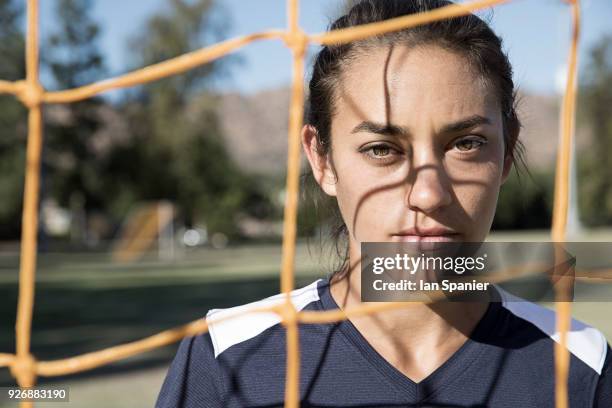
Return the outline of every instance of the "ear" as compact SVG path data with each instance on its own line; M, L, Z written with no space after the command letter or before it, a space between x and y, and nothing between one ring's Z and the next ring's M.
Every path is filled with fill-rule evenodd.
M501 184L503 185L506 181L508 178L510 174L510 172L513 166L513 160L511 156L510 155L506 155L504 162L502 173Z
M301 139L302 145L312 170L315 179L325 193L331 196L336 196L336 177L331 165L330 161L327 156L320 155L317 148L318 146L317 130L311 125L306 125L302 128L301 135Z

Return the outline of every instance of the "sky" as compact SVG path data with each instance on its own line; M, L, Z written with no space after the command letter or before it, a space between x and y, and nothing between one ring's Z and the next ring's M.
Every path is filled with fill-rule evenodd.
M570 8L564 0L515 0L510 3L498 6L493 10L478 14L489 19L495 31L502 37L515 71L515 82L520 88L534 92L552 94L562 91L562 75L567 57L571 26ZM126 71L130 58L128 40L140 31L149 16L164 10L168 0L94 0L93 15L102 28L99 45L105 54L109 77ZM233 66L230 76L214 86L222 92L238 92L251 94L261 90L286 86L291 80L291 60L289 50L278 40L269 40L248 45L238 52L242 62ZM229 38L273 28L283 28L286 24L285 0L218 0L227 18L227 34ZM579 58L581 69L587 59L588 48L607 34L612 36L612 0L582 0L582 32ZM331 20L338 15L342 2L337 0L301 0L300 23L304 31L312 33L324 31ZM55 6L58 0L41 0L40 27L42 41L55 28ZM309 51L310 59L317 48L313 45Z

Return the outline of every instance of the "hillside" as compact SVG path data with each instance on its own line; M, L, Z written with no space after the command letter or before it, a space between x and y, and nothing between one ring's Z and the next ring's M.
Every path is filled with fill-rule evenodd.
M282 175L286 167L287 153L287 128L290 91L288 87L262 91L251 95L244 95L236 93L217 94L216 103L227 147L232 158L246 171L264 175ZM520 137L526 147L526 159L530 168L539 169L551 168L554 164L558 139L560 98L544 95L524 93L519 96L519 115L523 125ZM100 154L105 154L112 145L129 139L129 129L121 113L107 104L100 108L100 113L106 125L91 138L92 147ZM49 105L45 110L47 120L51 122L70 122L65 105ZM578 149L588 146L590 137L589 130L579 126L577 130L577 145ZM195 98L190 106L191 114L198 116L198 107L203 105L199 98ZM306 162L302 154L302 165Z

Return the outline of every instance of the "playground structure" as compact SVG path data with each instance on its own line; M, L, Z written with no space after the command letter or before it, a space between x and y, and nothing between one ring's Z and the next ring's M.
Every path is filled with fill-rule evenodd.
M112 253L112 260L118 262L132 262L142 257L146 250L157 243L160 258L172 258L174 245L173 240L173 230L172 226L174 219L175 208L170 202L164 201L147 204L142 204L135 209L126 217L126 221L120 232Z
M205 333L208 327L205 320L201 319L138 341L56 361L37 361L30 348L36 265L40 161L42 142L41 104L70 103L89 98L108 90L129 87L153 81L189 70L225 55L255 41L267 39L281 39L293 54L293 78L289 122L289 140L281 267L281 290L285 295L285 301L274 306L249 311L245 313L270 312L278 314L287 332L287 364L285 392L285 407L299 407L299 359L298 324L303 323L330 323L355 316L389 309L410 307L411 303L392 303L366 304L351 309L321 312L298 312L288 296L294 286L294 265L299 178L300 148L299 136L303 121L304 86L303 82L305 50L310 43L325 45L340 44L435 21L464 15L485 8L505 3L512 0L478 0L467 3L452 5L421 14L400 17L382 22L312 35L303 32L298 23L299 0L287 0L288 22L286 30L271 30L232 39L117 77L77 88L49 93L42 87L39 78L38 0L27 0L26 79L17 82L0 81L0 93L13 93L28 109L28 135L19 280L19 292L16 331L16 353L0 353L0 367L7 366L21 387L33 387L38 376L59 376L91 369L178 341L184 337ZM575 113L577 70L577 51L580 15L579 0L567 0L572 16L572 41L569 49L567 83L563 101L555 183L555 190L551 239L556 242L565 241L568 208L570 163ZM567 385L569 365L569 353L566 346L571 316L571 302L556 302L559 340L555 345L555 402L557 408L568 408ZM573 280L566 280L555 286L560 296L570 291ZM145 230L156 230L162 222L151 222ZM135 249L140 245L127 240L123 247ZM33 402L21 402L22 407L33 407Z

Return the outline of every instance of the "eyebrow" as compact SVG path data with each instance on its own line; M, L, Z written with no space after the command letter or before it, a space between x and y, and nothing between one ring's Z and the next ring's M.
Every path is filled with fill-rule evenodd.
M396 137L401 136L406 136L410 133L408 129L404 127L387 123L387 124L380 123L369 121L363 121L354 127L351 133L355 133L364 132ZM473 115L464 119L444 125L439 133L455 133L467 130L483 124L491 124L491 120L480 115Z
M464 119L446 125L441 129L441 133L455 133L467 130L475 127L479 125L487 124L489 125L491 124L491 120L487 118L480 115L474 115Z

